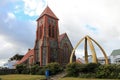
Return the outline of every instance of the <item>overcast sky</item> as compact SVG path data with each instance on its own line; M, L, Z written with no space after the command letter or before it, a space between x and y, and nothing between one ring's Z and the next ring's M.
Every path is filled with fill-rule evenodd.
M67 33L74 47L76 44L80 39L86 35L90 36L98 42L105 50L108 56L111 54L112 50L116 49L120 49L120 4L120 0L0 0L0 47L1 45L0 52L0 66L4 63L11 57L17 53L21 54L25 54L27 52L28 48L33 48L34 46L35 39L36 25L36 20L40 15L47 5L49 6L59 19L59 27L60 33L64 33L65 32ZM81 47L77 48L76 52L77 57L80 57L84 55L82 45L81 43ZM96 53L99 55L103 55L101 53ZM96 48L98 52L99 49Z

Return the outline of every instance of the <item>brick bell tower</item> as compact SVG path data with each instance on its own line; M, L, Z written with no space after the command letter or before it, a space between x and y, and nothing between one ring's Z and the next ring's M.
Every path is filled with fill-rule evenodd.
M59 52L58 48L59 50L58 45L58 38L59 34L58 21L59 20L49 7L47 6L40 16L37 20L37 24L36 39L34 49L34 63L36 64L40 64L38 65L43 66L51 62L58 62L58 56Z

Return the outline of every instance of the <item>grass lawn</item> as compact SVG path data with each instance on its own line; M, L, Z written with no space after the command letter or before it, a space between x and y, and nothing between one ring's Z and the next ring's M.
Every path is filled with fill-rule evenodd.
M13 75L0 75L0 80L42 80L43 79L44 80L45 78L45 76L39 75L23 75L25 74L21 75L19 74L15 74ZM69 77L65 77L58 80L116 80L114 79L91 79L77 78Z
M13 75L0 75L0 79L1 78L0 80L37 80L45 79L45 76L39 75L22 75L17 74Z
M115 79L90 79L78 78L68 77L66 77L59 80L117 80Z

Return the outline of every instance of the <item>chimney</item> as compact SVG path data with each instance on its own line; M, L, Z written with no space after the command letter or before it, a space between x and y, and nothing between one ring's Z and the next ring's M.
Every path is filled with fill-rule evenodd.
M29 47L28 52L31 50Z

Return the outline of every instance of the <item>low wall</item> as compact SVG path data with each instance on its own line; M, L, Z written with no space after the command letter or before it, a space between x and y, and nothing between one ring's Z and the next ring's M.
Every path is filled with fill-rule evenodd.
M0 69L0 75L9 74L16 74L17 73L16 69Z

